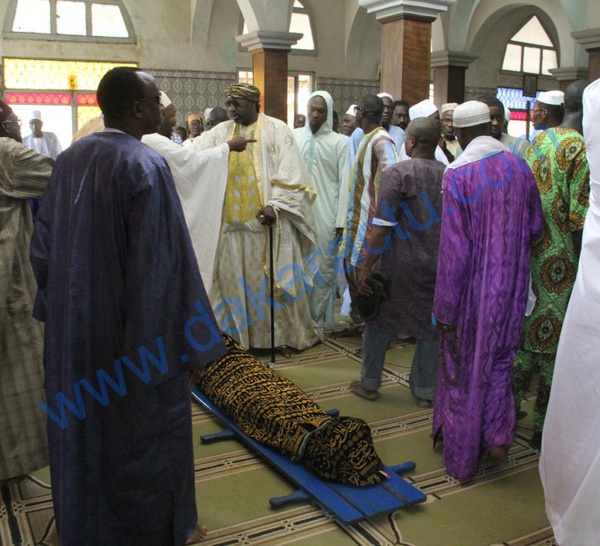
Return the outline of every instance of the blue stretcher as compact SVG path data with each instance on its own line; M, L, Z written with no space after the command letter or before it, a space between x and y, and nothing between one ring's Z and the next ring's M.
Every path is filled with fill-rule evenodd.
M280 507L299 502L317 503L327 510L344 525L351 525L368 518L385 515L403 508L424 502L427 496L398 475L402 472L413 470L416 465L412 462L406 462L400 465L384 468L390 477L376 484L363 487L324 481L300 464L292 462L289 458L268 447L253 440L240 430L220 408L207 398L205 394L197 387L192 387L192 396L225 423L228 428L218 433L204 435L200 438L204 444L222 440L238 438L260 455L281 472L300 489L288 496L271 498L269 502L272 507Z

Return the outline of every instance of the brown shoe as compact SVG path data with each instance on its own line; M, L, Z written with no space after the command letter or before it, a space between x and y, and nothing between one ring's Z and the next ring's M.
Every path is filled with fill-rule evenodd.
M361 397L371 401L375 401L379 398L379 394L377 390L369 390L364 388L358 380L356 380L351 382L350 387L350 391L355 394Z

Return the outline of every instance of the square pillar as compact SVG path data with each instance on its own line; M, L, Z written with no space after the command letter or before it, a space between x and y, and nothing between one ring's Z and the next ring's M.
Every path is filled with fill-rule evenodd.
M434 102L439 109L442 104L450 102L462 103L465 99L465 84L466 70L471 62L477 59L478 55L462 52L440 51L432 52L431 59L431 64L434 74L434 87L435 93Z
M573 82L579 80L588 80L588 69L579 67L560 67L562 68L550 69L550 72L555 79L558 80L560 90L563 91Z
M378 21L382 24L381 81L381 90L390 93L396 98L401 98L413 104L429 97L430 72L431 25L441 12L445 11L457 0L359 0L359 4L366 9L368 13L375 13Z
M429 97L430 67L431 20L402 18L384 21L382 25L382 42L381 63L382 67L381 80L381 90L414 104Z
M587 30L571 32L571 35L579 45L580 45L589 53L588 74L589 81L594 81L600 77L600 29L589 29Z
M261 90L261 111L268 115L287 122L287 94L288 56L291 46L301 38L303 34L283 32L258 31L235 37L242 46L247 47L252 56L253 64L253 84Z

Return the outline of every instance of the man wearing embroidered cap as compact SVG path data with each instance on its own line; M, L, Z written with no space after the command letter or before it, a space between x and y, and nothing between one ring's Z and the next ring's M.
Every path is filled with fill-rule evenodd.
M291 355L288 346L300 350L311 346L320 339L317 325L311 320L305 283L312 283L314 274L306 260L316 252L315 223L311 205L316 196L310 185L310 177L290 129L284 122L260 113L260 89L248 84L232 84L225 90L226 103L231 119L220 124L202 135L196 144L201 149L213 148L239 135L251 142L243 152L230 155L226 190L221 204L211 202L211 206L221 206L223 211L220 226L214 226L221 232L213 274L213 284L210 294L211 302L221 328L241 341L245 347L266 348L271 347L269 308L269 263L268 226L273 225L274 244L275 318L275 345L282 348L282 354Z
M443 441L443 461L450 475L460 480L469 480L476 474L479 457L488 454L491 463L500 464L506 460L506 452L514 440L516 417L511 385L513 361L520 339L528 292L531 240L543 230L543 218L539 194L530 168L524 160L506 151L502 144L490 136L491 125L489 107L482 102L470 101L456 108L453 119L462 153L445 171L443 187L443 214L433 314L440 331L440 367L434 413L434 437Z
M455 129L453 123L453 113L458 104L459 103L446 103L440 107L441 135L440 146L448 158L450 162L457 158L459 146L456 138Z
M201 117L197 114L189 114L187 117L186 123L188 131L188 138L183 142L183 146L187 146L191 144L194 140L202 134L203 130L203 122Z

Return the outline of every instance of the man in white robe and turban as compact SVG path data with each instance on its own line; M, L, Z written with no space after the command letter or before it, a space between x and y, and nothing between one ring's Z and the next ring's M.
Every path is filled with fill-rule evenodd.
M226 89L226 105L232 119L202 134L197 144L200 149L214 148L238 135L252 141L242 153L229 155L227 182L222 203L210 203L210 207L222 207L223 212L220 224L213 227L220 232L210 295L211 303L221 329L238 339L246 348L271 348L270 300L269 283L272 278L275 284L275 321L274 326L275 344L286 357L290 355L289 347L300 350L311 346L321 339L318 328L311 319L307 293L311 290L316 262L316 232L312 206L315 196L307 170L291 131L284 122L260 113L260 90L254 86L246 84L233 84ZM273 272L269 262L269 226L272 226L274 255Z

